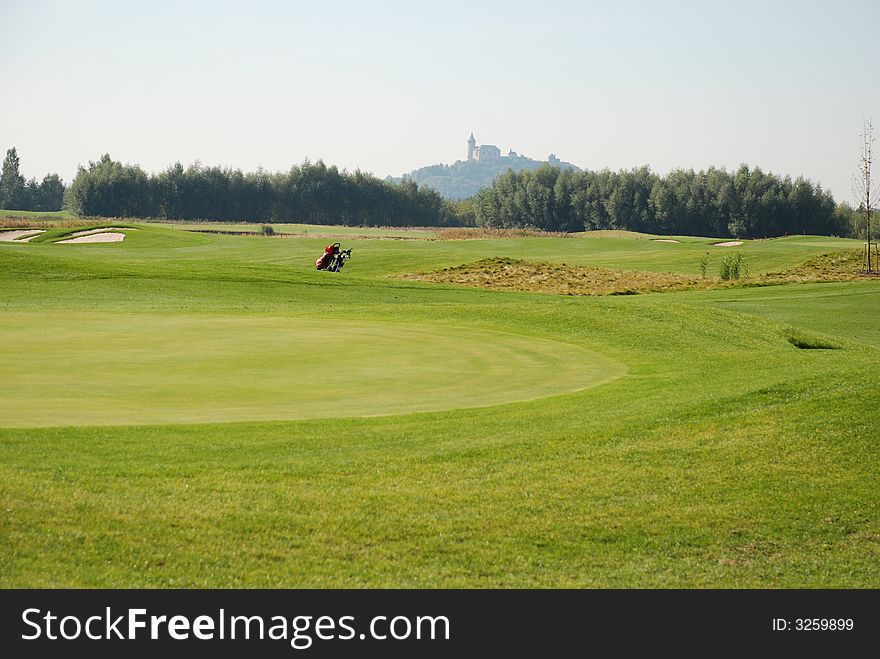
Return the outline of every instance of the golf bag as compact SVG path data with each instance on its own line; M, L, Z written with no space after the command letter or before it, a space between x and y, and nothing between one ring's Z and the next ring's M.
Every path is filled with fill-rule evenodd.
M316 262L316 269L321 270L325 270L333 272L339 272L342 268L347 258L350 258L352 249L344 250L340 249L341 245L337 242L324 248L324 253Z
M321 257L317 259L315 265L317 270L324 270L328 268L336 255L339 254L341 245L337 242L324 248L324 253Z

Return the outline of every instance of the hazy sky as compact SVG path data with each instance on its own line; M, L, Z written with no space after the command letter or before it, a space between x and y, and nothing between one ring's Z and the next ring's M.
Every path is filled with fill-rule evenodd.
M627 168L648 164L660 174L677 167L757 165L780 174L803 175L830 188L837 199L851 201L850 180L856 169L862 118L874 116L880 133L880 85L877 30L880 25L880 3L865 1L793 2L479 2L365 2L83 1L0 0L0 150L16 145L25 177L57 172L68 182L78 166L105 153L155 172L176 161L282 171L306 158L393 176L427 164L464 159L467 135L542 160L551 152L586 169Z

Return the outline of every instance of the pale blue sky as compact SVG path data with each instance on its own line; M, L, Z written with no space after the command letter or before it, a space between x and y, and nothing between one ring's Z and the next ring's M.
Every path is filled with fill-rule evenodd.
M862 117L874 117L880 125L880 96L877 30L880 25L880 3L863 1L811 2L430 2L164 2L0 0L0 150L17 145L26 177L58 172L68 182L78 166L105 153L155 172L176 160L282 171L306 158L395 176L423 165L465 158L467 136L472 130L479 141L542 159L552 152L587 169L628 168L647 164L660 173L679 167L757 165L780 174L803 175L830 188L838 200L851 200L850 179L856 168Z

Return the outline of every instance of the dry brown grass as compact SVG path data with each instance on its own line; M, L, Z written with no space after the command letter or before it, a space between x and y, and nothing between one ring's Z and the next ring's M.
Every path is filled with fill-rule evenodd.
M774 273L767 273L761 278L769 283L822 282L831 281L848 281L852 280L877 278L877 275L870 275L862 272L864 251L857 249L823 254L813 258L790 270Z
M706 281L692 276L666 273L640 272L543 262L536 262L504 258L490 258L473 263L421 275L406 275L408 279L503 290L515 290L574 295L606 295L678 290L697 287Z
M526 229L500 229L478 228L450 228L438 231L437 235L439 239L448 240L485 239L508 238L541 237L565 238L571 235L566 233Z
M499 290L511 290L585 296L620 295L693 289L725 288L736 286L757 286L804 282L844 281L879 277L861 273L861 253L857 249L818 256L791 270L754 276L735 281L723 281L715 277L702 278L685 274L631 271L545 262L537 262L505 258L492 258L424 274L402 275L404 279Z
M54 228L74 228L90 226L101 223L100 220L93 219L89 220L81 219L63 219L47 217L19 217L10 216L0 218L0 228L9 229L13 228L18 229L37 228L41 229Z

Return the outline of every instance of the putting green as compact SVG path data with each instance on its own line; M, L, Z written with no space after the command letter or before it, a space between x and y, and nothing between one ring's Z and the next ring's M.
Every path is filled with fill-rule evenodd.
M45 313L11 312L0 316L0 378L5 390L0 401L0 427L214 422L366 416L484 406L550 396L596 385L624 375L626 368L617 362L572 344L523 335L445 325L275 317L53 312Z

